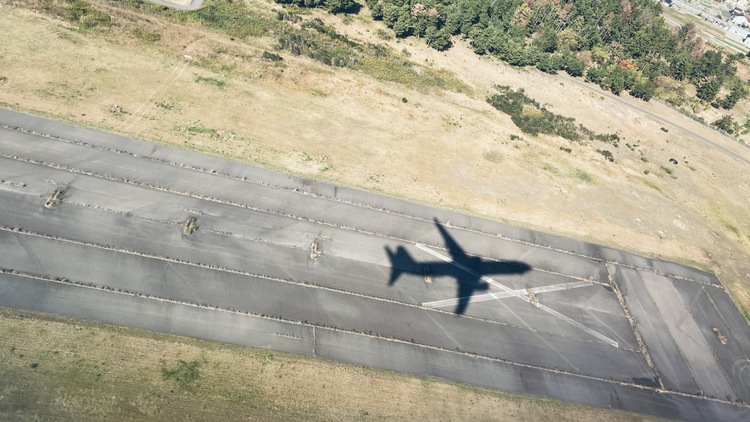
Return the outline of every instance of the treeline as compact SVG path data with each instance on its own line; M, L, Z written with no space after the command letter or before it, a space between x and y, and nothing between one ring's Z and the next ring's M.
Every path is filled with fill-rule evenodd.
M452 37L457 35L469 40L476 54L493 54L513 66L533 66L549 74L564 71L573 76L581 76L617 94L628 91L634 96L648 101L656 92L656 80L664 76L695 84L698 99L722 108L732 108L744 94L744 84L736 77L735 56L724 57L721 53L705 49L692 23L672 31L661 16L661 4L655 0L366 0L374 19L383 21L399 37L413 36L424 39L427 44L438 50L450 49ZM340 3L354 0L276 0L301 5L331 9ZM721 98L722 87L730 92Z
M276 0L277 3L282 4L292 4L300 7L317 8L322 8L334 14L341 13L357 13L360 9L360 5L353 0Z
M549 73L564 71L573 76L585 76L587 80L617 94L626 91L639 98L649 100L655 93L655 80L662 75L679 80L687 80L696 86L698 98L724 108L732 108L743 94L742 84L732 79L731 92L724 98L716 100L722 86L735 75L734 57L723 58L720 52L704 51L693 26L686 26L677 31L671 31L661 17L661 5L653 0L368 0L374 19L380 19L400 37L413 35L421 38L438 50L449 49L451 36L459 35L469 40L477 54L493 54L512 65L532 66Z

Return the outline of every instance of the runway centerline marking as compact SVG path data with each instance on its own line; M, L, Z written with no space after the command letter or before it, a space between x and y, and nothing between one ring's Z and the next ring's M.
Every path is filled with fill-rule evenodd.
M595 337L616 348L620 347L618 342L572 319L549 307L538 302L532 302L528 296L506 286L486 276L482 275L447 256L441 254L421 244L417 243L414 245L421 250L435 257L453 265L462 270L476 277L501 290L510 296L518 298L559 319L582 330Z

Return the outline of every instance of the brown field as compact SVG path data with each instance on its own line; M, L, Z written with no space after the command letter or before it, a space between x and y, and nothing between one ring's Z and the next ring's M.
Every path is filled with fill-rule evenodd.
M414 83L383 82L353 70L334 68L283 52L281 65L261 59L264 51L273 51L274 39L268 36L238 40L196 25L179 24L165 18L112 8L109 2L96 0L90 2L114 17L111 29L82 30L40 11L43 1L0 1L0 78L0 105L247 162L329 182L366 189L687 264L715 272L741 307L750 309L750 177L747 164L733 157L750 158L749 148L694 121L660 101L643 102L625 95L618 98L569 78L509 67L487 57L476 56L461 40L446 53L435 52L418 39L384 41L375 35L384 27L365 15L343 18L312 12L352 39L390 45L396 51L406 50L415 68L452 74L470 88L458 93ZM598 142L574 143L557 137L523 135L508 118L485 103L495 84L524 88L527 94L554 112L569 116L598 133L619 133L619 147ZM437 382L386 375L420 401L410 406L382 399L377 413L392 408L427 413L420 400L444 395L426 391ZM139 357L156 362L174 342L199 353L195 342L138 334L144 343ZM258 14L280 8L271 2L252 0ZM458 397L446 406L471 403L460 395L468 390L446 384ZM200 343L207 350L232 350L239 355L262 353ZM343 386L349 370L375 377L376 372L348 368L337 371ZM698 111L709 123L720 117L713 109ZM24 323L35 326L64 323L29 319ZM295 390L294 400L306 400L311 391ZM597 149L609 150L617 162L607 162ZM132 403L133 409L150 409L154 402ZM701 137L722 145L729 153L707 144ZM740 114L749 109L746 99L736 107ZM296 382L302 384L316 382L311 375ZM485 417L491 419L509 413L503 410ZM141 365L123 357L124 366ZM61 395L59 400L89 400ZM142 36L158 32L158 40ZM166 360L178 359L170 350ZM348 420L354 413L340 414Z

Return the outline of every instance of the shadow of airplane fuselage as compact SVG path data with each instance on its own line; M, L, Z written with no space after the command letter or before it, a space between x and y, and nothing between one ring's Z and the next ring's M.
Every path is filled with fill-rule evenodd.
M391 273L388 285L393 286L402 274L411 274L435 277L444 276L454 277L457 281L458 295L458 303L454 312L459 315L465 313L471 297L476 291L487 291L491 285L481 279L484 275L522 274L532 269L528 264L518 261L489 261L478 257L467 255L463 249L447 231L439 221L435 218L435 224L442 236L453 262L436 261L424 262L416 262L403 246L398 246L395 251L386 246L385 250L391 262Z

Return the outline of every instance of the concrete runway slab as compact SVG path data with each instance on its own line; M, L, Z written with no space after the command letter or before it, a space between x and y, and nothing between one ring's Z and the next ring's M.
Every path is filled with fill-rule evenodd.
M386 369L430 375L486 387L689 420L748 419L750 394L750 329L714 275L683 266L370 193L340 187L0 109L0 299L0 305L59 314L152 330L312 355ZM189 217L195 218L199 229L188 236L183 229ZM61 191L59 203L44 206L55 190Z

